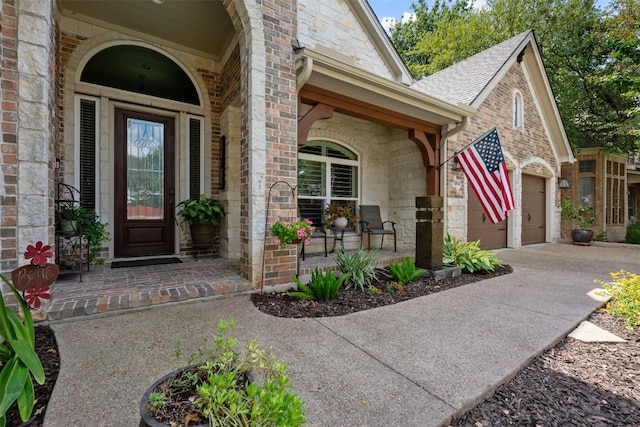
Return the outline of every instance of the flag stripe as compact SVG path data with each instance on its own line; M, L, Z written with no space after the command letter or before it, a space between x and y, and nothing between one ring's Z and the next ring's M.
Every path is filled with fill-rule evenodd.
M504 220L508 211L514 209L514 202L510 182L497 131L494 129L472 143L472 144L456 156L456 157L464 173L477 196L485 212L494 224Z

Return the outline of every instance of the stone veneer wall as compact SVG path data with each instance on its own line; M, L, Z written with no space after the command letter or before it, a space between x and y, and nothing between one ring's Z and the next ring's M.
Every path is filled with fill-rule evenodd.
M3 1L1 13L2 36L0 57L2 64L1 102L2 107L0 148L2 173L0 177L0 270L8 271L23 263L22 254L28 245L40 240L47 243L53 243L53 206L52 189L54 158L52 153L57 125L54 104L55 86L52 82L55 68L55 54L53 1L33 2Z
M548 136L539 111L533 98L523 65L515 63L480 106L463 131L448 140L446 159L497 125L497 127L507 166L512 175L511 182L516 208L509 213L509 221L514 223L509 229L512 234L512 245L519 248L521 240L521 174L530 174L552 179L553 185L557 186L555 178L560 171L560 167ZM461 171L453 171L453 160L447 164L447 175L445 191L447 199L445 231L461 239L466 239L467 207L466 181ZM560 191L554 190L552 195L555 206L547 210L547 214L551 213L551 235L553 240L560 238ZM515 89L519 90L523 97L524 117L524 127L520 130L513 128L513 94Z
M302 46L320 50L317 46L322 46L346 56L355 66L389 79L393 80L395 75L391 72L352 11L348 1L340 0L299 0L298 12L299 40Z

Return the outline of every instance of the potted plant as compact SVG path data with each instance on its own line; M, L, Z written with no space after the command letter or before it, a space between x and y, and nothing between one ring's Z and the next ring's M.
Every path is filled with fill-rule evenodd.
M81 207L75 203L61 203L58 209L58 220L57 229L61 234L72 235L77 233L77 220L80 215Z
M262 351L254 340L250 342L240 351L236 350L237 339L230 334L235 322L232 318L218 323L218 334L214 336L215 347L211 349L202 349L189 355L187 365L159 379L146 391L140 403L141 426L168 426L172 425L209 426L299 426L306 422L302 399L289 391L291 387L286 372L288 368L283 361L277 360L271 351ZM176 357L182 358L181 342L178 342Z
M292 221L279 220L270 227L270 232L275 238L275 243L282 249L289 244L295 244L302 243L307 246L312 240L311 236L315 229L311 220L306 218L297 218Z
M339 228L353 228L360 218L354 214L350 204L340 204L337 202L332 202L325 208L325 225L330 228L332 227Z
M588 244L593 239L593 231L589 229L597 220L593 208L586 206L579 206L566 199L562 203L562 208L571 224L573 228L571 234L574 243Z
M180 225L188 223L191 235L192 243L194 247L201 246L203 247L210 246L215 237L216 230L225 214L223 204L218 200L202 194L196 199L187 199L181 202L177 205L178 211L176 215L176 221L180 220Z

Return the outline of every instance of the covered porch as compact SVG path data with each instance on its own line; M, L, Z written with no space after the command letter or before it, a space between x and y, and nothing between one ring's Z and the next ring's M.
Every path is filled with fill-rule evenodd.
M191 300L228 297L243 293L260 292L251 283L240 275L240 261L220 258L184 256L180 258L183 263L112 269L110 263L91 267L90 271L83 273L81 283L77 274L61 276L52 288L52 298L47 311L47 320L60 320L134 309L142 309L161 304L185 302ZM329 253L327 257L322 254L307 254L304 261L300 257L300 274L304 282L316 266L322 268L335 267L335 253ZM401 250L397 252L385 249L378 252L376 266L385 267L392 261L398 261L405 256L416 256L413 250Z

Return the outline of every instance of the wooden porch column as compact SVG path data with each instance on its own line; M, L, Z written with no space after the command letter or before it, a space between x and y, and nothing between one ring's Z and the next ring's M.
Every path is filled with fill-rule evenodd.
M428 133L421 130L415 129L410 129L407 136L418 146L422 155L424 165L426 169L426 177L427 195L440 196L440 173L439 169L440 149L440 134Z
M332 118L334 110L333 107L320 103L313 106L304 116L299 119L298 124L297 142L298 146L306 144L306 142L310 128L317 120Z

